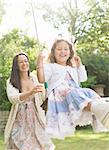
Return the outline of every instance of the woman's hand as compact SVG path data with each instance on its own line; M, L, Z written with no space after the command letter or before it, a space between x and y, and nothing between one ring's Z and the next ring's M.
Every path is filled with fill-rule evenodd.
M33 95L37 93L42 92L44 91L44 87L41 85L37 85L35 86L30 90L25 92L24 92L20 95L20 99L21 101L26 100L28 100L26 99Z
M30 91L31 95L39 92L43 92L44 91L44 87L41 85L36 85L38 86L34 86L32 90Z

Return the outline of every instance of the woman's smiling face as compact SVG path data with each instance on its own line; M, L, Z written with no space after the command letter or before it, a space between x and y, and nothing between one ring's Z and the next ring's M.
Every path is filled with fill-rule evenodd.
M28 72L29 68L29 63L27 57L24 55L19 55L18 58L18 63L19 71L22 72Z

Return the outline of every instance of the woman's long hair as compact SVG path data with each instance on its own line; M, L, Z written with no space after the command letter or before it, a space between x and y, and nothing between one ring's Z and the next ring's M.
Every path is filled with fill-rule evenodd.
M50 54L49 59L51 63L56 63L55 54L54 55L56 47L58 43L62 42L66 42L69 46L70 52L70 56L67 61L66 65L72 66L72 64L71 60L74 55L74 53L72 45L67 41L63 39L58 39L60 40L56 40L53 45L51 49L51 53Z
M20 93L22 90L20 78L20 73L18 65L18 56L23 55L27 57L27 58L29 62L28 56L24 53L20 53L18 54L13 58L13 62L12 67L10 78L10 82L13 86L19 90ZM29 77L30 73L28 70L28 75Z

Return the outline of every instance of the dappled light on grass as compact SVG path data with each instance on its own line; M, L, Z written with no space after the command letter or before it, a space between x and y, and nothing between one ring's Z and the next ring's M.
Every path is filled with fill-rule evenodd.
M74 136L73 134L71 137L65 138L65 140L60 140L54 139L53 141L56 146L56 150L109 150L109 132L105 133L95 133L97 134L93 133L93 132L90 126L86 127L82 127L78 129L77 130ZM0 150L5 150L3 142L3 136L0 135Z
M65 140L56 140L58 139L53 140L56 145L56 150L81 150L79 149L84 150L109 150L109 133L93 133L92 129L90 127L88 128L78 129L75 134L76 135L72 135L72 137L65 138Z
M109 136L109 131L108 133L104 132L100 133L93 133L92 129L90 128L91 129L86 129L80 130L77 132L76 133L72 138L76 138L76 137L81 139L88 140L94 139L97 140L108 140Z

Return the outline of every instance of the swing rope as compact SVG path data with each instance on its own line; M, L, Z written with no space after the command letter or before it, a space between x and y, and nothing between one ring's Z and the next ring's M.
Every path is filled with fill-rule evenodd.
M40 53L40 45L39 41L38 30L36 21L34 9L33 5L33 1L31 0L31 7L32 13L34 24L36 34L38 45L38 50ZM48 83L46 81L44 82L45 94L45 99L42 104L41 106L44 111L45 109L45 114L47 110L48 101L47 94Z

